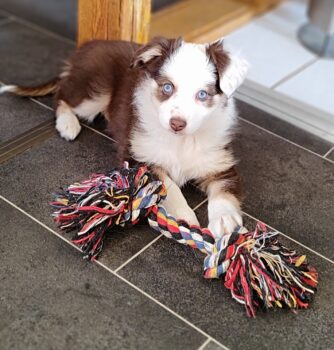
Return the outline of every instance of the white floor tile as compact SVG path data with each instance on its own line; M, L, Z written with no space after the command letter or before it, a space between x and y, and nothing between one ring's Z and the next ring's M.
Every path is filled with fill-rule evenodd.
M251 62L251 68L248 77L248 79L266 87L271 87L282 79L312 60L315 56L303 47L299 42L297 38L297 28L306 21L305 11L307 5L300 1L289 1L277 9L263 16L229 35L226 39L227 47L231 46L239 50Z
M296 33L299 27L308 21L307 16L307 6L308 0L288 0L280 6L274 10L260 17L256 21L256 23L278 34L285 36L289 38Z
M299 101L331 114L333 114L334 119L334 60L329 60L321 59L316 62L295 76L276 88L275 90Z

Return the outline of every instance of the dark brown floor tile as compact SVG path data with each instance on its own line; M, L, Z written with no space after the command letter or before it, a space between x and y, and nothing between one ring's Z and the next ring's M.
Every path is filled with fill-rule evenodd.
M333 145L333 144L316 136L305 131L295 126L268 113L246 103L240 100L237 100L237 105L240 117L241 117L262 127L274 133L317 153L321 155L325 154Z
M240 134L236 140L235 145L236 154L240 160L238 168L242 177L246 196L243 207L246 212L298 240L329 258L334 259L331 234L333 226L334 208L333 202L334 194L334 164L286 142L244 122L240 122Z
M38 105L29 100L14 96L8 95L0 95L0 144L14 138L30 129L38 126L39 124L48 120L53 120L53 113Z
M103 252L99 258L105 265L114 270L121 266L125 262L129 259L158 236L156 232L149 228L148 224L139 224L134 227L120 228L116 228L109 234L104 243Z
M223 348L215 343L211 341L202 349L205 350L222 350Z
M42 349L90 349L196 349L204 342L205 337L149 299L100 267L81 259L80 255L73 248L27 217L0 200L1 241L0 252L2 259L0 267L0 293L1 297L0 308L0 348L29 350Z
M8 17L5 16L0 13L0 24L4 21L8 20Z
M47 29L65 37L75 40L76 39L77 25L77 0L59 0L55 1L35 0L0 0L0 9L7 11L10 13Z
M0 81L7 84L21 84L30 86L36 84L43 83L55 77L59 74L60 70L69 54L73 50L74 45L69 44L16 22L11 22L1 26L0 37L1 46L0 47Z
M194 208L204 200L206 199L206 195L196 187L193 185L189 183L182 188L182 192L184 195L188 203L191 208Z

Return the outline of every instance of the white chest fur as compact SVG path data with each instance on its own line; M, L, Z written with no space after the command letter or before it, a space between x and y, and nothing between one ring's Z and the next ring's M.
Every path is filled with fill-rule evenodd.
M150 164L154 164L162 167L177 184L181 186L189 180L204 177L209 174L226 170L233 166L235 162L231 152L223 149L231 140L231 134L235 121L235 114L233 102L230 101L229 106L223 110L218 110L208 123L192 135L176 135L165 129L160 125L158 121L148 120L147 115L152 116L152 110L146 110L147 106L139 109L140 114L139 119L140 127L135 127L131 136L131 150L133 155L136 160Z

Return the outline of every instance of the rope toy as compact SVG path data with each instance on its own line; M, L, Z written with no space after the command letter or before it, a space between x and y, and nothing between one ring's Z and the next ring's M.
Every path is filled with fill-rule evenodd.
M90 179L74 184L54 195L55 199L51 204L55 210L52 216L60 229L67 232L76 231L73 242L81 247L85 258L95 259L102 250L104 238L115 225L135 225L145 217L150 225L158 233L206 254L204 261L204 277L208 279L213 278L223 278L225 287L230 290L232 297L244 306L249 317L255 317L256 309L260 306L265 309L286 307L290 309L308 308L318 282L318 275L315 269L307 264L306 257L288 249L278 242L277 232L268 232L263 223L258 223L254 232L249 232L243 227L239 227L231 234L226 234L216 242L208 229L188 224L169 215L159 202L167 196L165 186L144 166L130 168L126 167L119 169L114 169L109 174L93 174Z

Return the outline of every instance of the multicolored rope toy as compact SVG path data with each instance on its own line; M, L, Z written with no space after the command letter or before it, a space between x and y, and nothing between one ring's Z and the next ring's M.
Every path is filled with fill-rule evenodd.
M58 226L65 231L78 231L72 241L81 247L86 258L95 259L102 249L104 237L108 234L112 234L112 228L117 225L135 224L145 217L153 229L182 244L187 245L206 254L204 261L204 278L223 278L225 286L235 300L244 305L249 316L254 318L256 308L260 306L266 309L286 307L292 309L307 308L317 287L318 275L315 269L306 264L306 257L288 249L278 242L277 232L268 232L264 224L258 223L254 232L249 232L244 227L240 227L230 235L226 234L216 242L208 229L188 225L185 221L176 219L169 215L159 202L166 197L165 186L144 166L111 170L110 174L95 174L88 180L71 185L60 193L55 194L55 201L50 204L57 210L52 214Z

